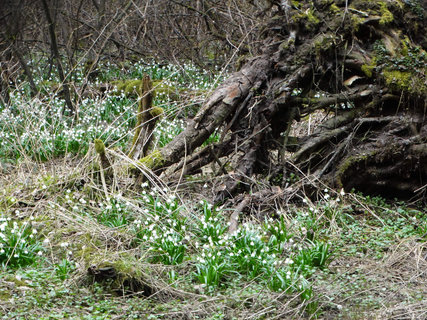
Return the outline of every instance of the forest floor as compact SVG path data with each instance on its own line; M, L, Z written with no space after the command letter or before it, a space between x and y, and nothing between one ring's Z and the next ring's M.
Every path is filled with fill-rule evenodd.
M328 189L319 191L319 201L313 202L309 199L264 214L266 222L248 216L242 217L240 228L247 231L236 236L233 241L252 236L274 248L270 226L282 226L287 235L285 244L272 260L273 265L286 265L288 256L297 261L298 252L287 248L293 241L300 246L308 240L327 243L327 262L320 268L314 268L307 277L309 290L283 290L280 283L274 288L272 274L263 269L252 275L229 256L233 251L221 250L227 257L210 270L221 278L210 287L200 279L201 257L206 257L200 250L203 243L213 252L224 245L214 239L215 244L209 247L205 235L226 235L230 211L225 208L212 211L217 223L205 219L210 207L208 202L198 202L208 199L217 182L208 179L186 182L174 194L179 201L169 222L155 206L148 205L140 198L125 190L108 206L99 187L83 170L89 166L85 159L59 160L42 163L23 163L1 177L2 232L5 243L13 241L13 228L29 245L15 244L15 253L22 256L2 261L3 269L0 274L0 313L3 319L59 319L70 318L93 319L263 319L286 318L353 319L425 319L427 307L427 213L425 208L375 197L366 197L355 194L340 194ZM134 226L149 215L160 224L185 224L178 246L184 243L183 258L176 257L172 251L163 256L155 238L147 239ZM166 197L165 205L170 201L170 189L163 193L157 189L159 203ZM257 227L270 234L261 233L262 238L256 238ZM33 261L26 262L25 256L35 255ZM150 242L149 248L134 239ZM31 232L23 233L23 226L30 226Z
M62 102L51 96L47 101L25 99L26 84L22 83L21 89L13 93L11 107L0 107L0 297L0 319L427 319L427 209L424 204L385 199L321 187L309 196L304 194L293 202L285 202L279 187L271 186L262 176L255 182L258 186L278 191L263 207L251 207L249 212L241 212L236 230L229 230L233 206L214 207L211 202L224 179L212 175L219 167L209 167L197 176L185 177L169 186L160 179L137 185L127 172L130 163L125 154L130 134L135 124L135 83L118 83L124 91L82 101L79 122L70 125L61 113ZM166 115L156 130L156 144L161 147L183 129L185 117L192 114L216 81L188 65L184 76L177 76L180 69L143 64L144 68L134 66L125 73L139 80L145 71L159 82L155 104L164 108ZM114 175L103 182L93 144L93 138L103 138L114 165ZM308 118L299 128L305 130L317 122ZM192 102L171 99L176 94L188 97ZM286 183L293 184L304 177L290 176ZM218 142L219 136L216 132L206 143ZM49 90L49 81L39 81Z

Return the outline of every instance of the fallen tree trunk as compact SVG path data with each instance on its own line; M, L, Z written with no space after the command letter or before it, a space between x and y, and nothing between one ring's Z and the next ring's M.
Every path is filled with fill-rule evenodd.
M196 116L188 122L187 128L165 147L154 151L140 161L158 174L180 161L171 177L193 173L210 162L222 163L219 158L230 155L237 156L236 166L229 173L216 197L216 202L222 202L227 198L251 188L251 179L256 174L268 175L271 182L285 187L289 162L300 169L293 174L312 175L334 187L350 190L354 188L363 192L391 197L410 198L414 197L426 199L427 169L427 126L426 122L427 104L425 24L413 25L422 18L413 15L409 5L401 6L391 1L380 0L367 3L362 1L334 1L302 3L290 3L283 1L275 6L276 16L263 27L261 34L265 39L259 49L259 55L252 58L211 94ZM290 136L293 126L315 112L325 117L309 135ZM222 130L221 142L215 146L200 150L196 149L216 130ZM221 164L221 175L226 172Z

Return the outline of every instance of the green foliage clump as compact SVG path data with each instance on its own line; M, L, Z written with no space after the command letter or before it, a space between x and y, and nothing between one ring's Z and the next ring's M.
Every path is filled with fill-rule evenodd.
M71 272L75 270L75 264L69 260L65 258L63 258L60 262L54 265L55 269L55 272L59 279L63 280L62 281L66 280L69 276Z
M126 205L120 201L116 199L112 198L109 203L102 208L101 213L95 216L98 222L106 226L113 228L120 228L125 226L129 224L129 214Z
M392 90L408 92L412 94L416 94L422 96L427 96L426 73L427 67L427 53L420 47L412 45L409 39L405 38L401 42L399 47L394 50L396 52L390 52L381 41L377 41L374 46L378 68L382 71L382 75L386 83Z
M37 229L32 227L27 221L22 224L9 218L0 217L0 264L2 268L21 268L32 264L43 254L43 248L41 243L38 239L37 233L38 233Z

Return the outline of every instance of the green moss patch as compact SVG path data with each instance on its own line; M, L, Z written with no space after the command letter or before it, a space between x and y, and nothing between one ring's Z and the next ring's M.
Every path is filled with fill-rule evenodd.
M152 153L143 158L138 161L139 163L140 164L149 169L157 168L162 166L164 164L165 160L163 157L163 156L160 151L161 150L154 150Z
M388 10L387 5L386 3L382 2L378 5L380 5L380 9L381 17L379 22L381 25L385 25L391 23L394 19L393 14Z

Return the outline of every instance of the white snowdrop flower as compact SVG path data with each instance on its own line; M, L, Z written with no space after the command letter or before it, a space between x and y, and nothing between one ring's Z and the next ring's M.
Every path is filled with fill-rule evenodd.
M328 189L326 187L324 190L325 193L328 193Z
M43 245L48 245L50 241L48 238L45 238L43 241Z
M208 186L206 182L203 186L203 188L207 188Z
M64 248L68 247L69 243L67 242L62 242L61 244L60 242L60 247Z
M343 187L340 191L340 195L342 196L346 195L345 194Z
M251 246L254 246L254 242L252 240L250 243Z
M37 255L40 256L42 256L43 252L42 254L42 251L38 251Z

